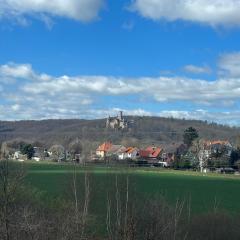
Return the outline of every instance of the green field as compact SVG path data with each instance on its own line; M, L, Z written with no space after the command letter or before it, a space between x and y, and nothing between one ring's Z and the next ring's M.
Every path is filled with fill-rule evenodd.
M218 211L222 212L226 211L237 216L240 212L240 176L230 175L205 174L189 171L181 171L167 170L156 168L134 168L112 167L99 167L101 166L85 167L77 166L74 171L74 165L36 163L26 163L27 169L26 184L36 189L39 194L37 198L47 207L54 209L61 207L73 200L73 193L72 189L74 172L76 173L77 185L79 200L81 202L84 195L84 178L86 171L89 175L90 185L90 203L89 212L91 217L97 224L94 225L94 229L99 235L106 234L107 195L111 197L111 202L116 204L116 178L117 178L121 199L124 200L126 193L126 187L127 177L129 180L129 194L132 201L138 208L141 208L151 200L166 201L170 206L174 207L177 200L181 201L185 201L186 213L191 209L191 216L200 216L202 213L213 212L214 206L218 206Z
M192 172L155 169L143 169L139 168L135 169L98 167L82 167L78 166L76 170L77 172L77 180L80 196L83 192L84 173L88 172L90 177L91 193L91 208L98 212L105 205L107 193L114 193L115 189L115 180L117 175L119 184L124 189L126 185L126 178L129 177L130 187L130 194L134 195L135 200L140 202L144 199L158 198L162 194L171 205L178 199L185 199L191 203L192 211L197 213L211 210L216 202L219 208L235 213L240 212L240 176L209 174L203 174ZM47 164L38 163L40 164L28 164L28 173L26 178L26 182L43 193L44 201L59 198L64 199L68 199L72 197L72 192L73 166L69 165Z

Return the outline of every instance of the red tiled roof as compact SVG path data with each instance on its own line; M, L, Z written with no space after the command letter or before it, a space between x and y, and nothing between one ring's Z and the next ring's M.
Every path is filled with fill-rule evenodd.
M108 152L115 153L120 153L125 151L126 149L124 146L120 145L111 145L111 146L108 150Z
M150 152L151 153L152 152L157 148L153 146L150 146L145 149L145 150Z
M162 149L158 147L154 147L150 146L148 147L144 150L141 150L140 152L140 156L143 157L153 158L157 158L162 151Z
M156 158L158 157L162 150L161 148L157 148L151 153L151 157Z
M126 153L131 153L135 151L136 150L138 149L134 147L128 147L125 152Z
M125 151L125 153L130 153L131 152L133 148L132 147L128 147Z
M148 157L149 157L149 151L144 150L140 150L139 153L140 157L145 157L143 158Z
M108 142L106 142L104 143L97 148L97 151L102 151L106 152L110 150L112 146L112 143Z

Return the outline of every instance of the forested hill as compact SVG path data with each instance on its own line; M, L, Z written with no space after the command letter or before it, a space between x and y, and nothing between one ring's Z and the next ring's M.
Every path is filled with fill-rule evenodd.
M218 125L213 123L209 125L207 122L190 120L183 120L170 118L152 117L134 117L128 116L127 119L134 122L129 130L125 131L106 130L105 125L105 119L91 120L81 120L77 119L73 120L53 120L31 121L15 121L11 122L7 121L0 121L0 141L16 140L15 139L42 143L47 147L57 143L66 146L77 137L87 143L96 145L102 141L110 140L115 143L142 145L153 143L158 144L174 142L181 142L183 133L185 129L191 126L198 130L200 137L207 139L226 139L234 142L236 138L240 133L240 128L233 128L226 126Z

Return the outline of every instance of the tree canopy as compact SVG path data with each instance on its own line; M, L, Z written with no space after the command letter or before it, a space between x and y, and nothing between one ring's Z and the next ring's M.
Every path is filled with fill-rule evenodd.
M34 155L34 147L30 144L23 144L20 146L20 150L22 154L26 154L28 159L31 159Z
M199 137L198 132L195 128L191 127L187 128L184 132L183 137L183 142L190 147L192 145L193 141Z

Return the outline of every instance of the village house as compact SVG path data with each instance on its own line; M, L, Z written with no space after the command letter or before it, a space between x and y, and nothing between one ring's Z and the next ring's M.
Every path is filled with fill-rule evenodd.
M96 157L99 159L104 159L106 157L116 156L117 159L119 155L120 154L126 150L126 147L125 147L121 145L115 145L110 142L105 142L96 149Z
M27 155L25 154L23 154L19 151L15 151L17 152L14 152L13 156L13 160L16 160L22 162L22 161L26 161L27 159Z
M142 150L139 151L139 155L140 159L144 160L148 160L146 161L151 164L155 163L159 163L157 162L159 161L161 157L161 153L163 149L159 147L151 146L147 147L146 149Z
M128 147L128 148L118 154L118 159L120 160L124 160L128 159L135 160L139 157L139 149L135 147Z
M33 160L38 161L43 160L44 156L44 149L38 147L34 147L34 153L32 159Z
M102 158L106 157L107 153L110 149L112 147L112 143L108 142L105 142L96 149L96 155L98 158Z
M171 166L174 162L175 161L179 158L181 158L187 154L188 149L187 145L183 144L173 143L172 144L168 144L164 146L162 146L163 150L161 153L161 157L162 165L166 167L167 167Z
M219 140L215 141L202 141L199 147L200 148L198 152L199 166L201 171L204 171L207 165L207 162L212 159L213 156L217 154L221 154L222 156L230 159L231 154L233 150L233 146L231 145L229 141L222 141Z
M163 146L163 151L161 153L161 159L165 166L170 166L176 159L176 154L178 146L177 144L168 144L170 145Z
M111 148L108 150L106 156L110 157L112 156L116 156L114 157L118 158L118 156L121 152L126 151L126 147L125 147L122 145L114 145L112 144Z

